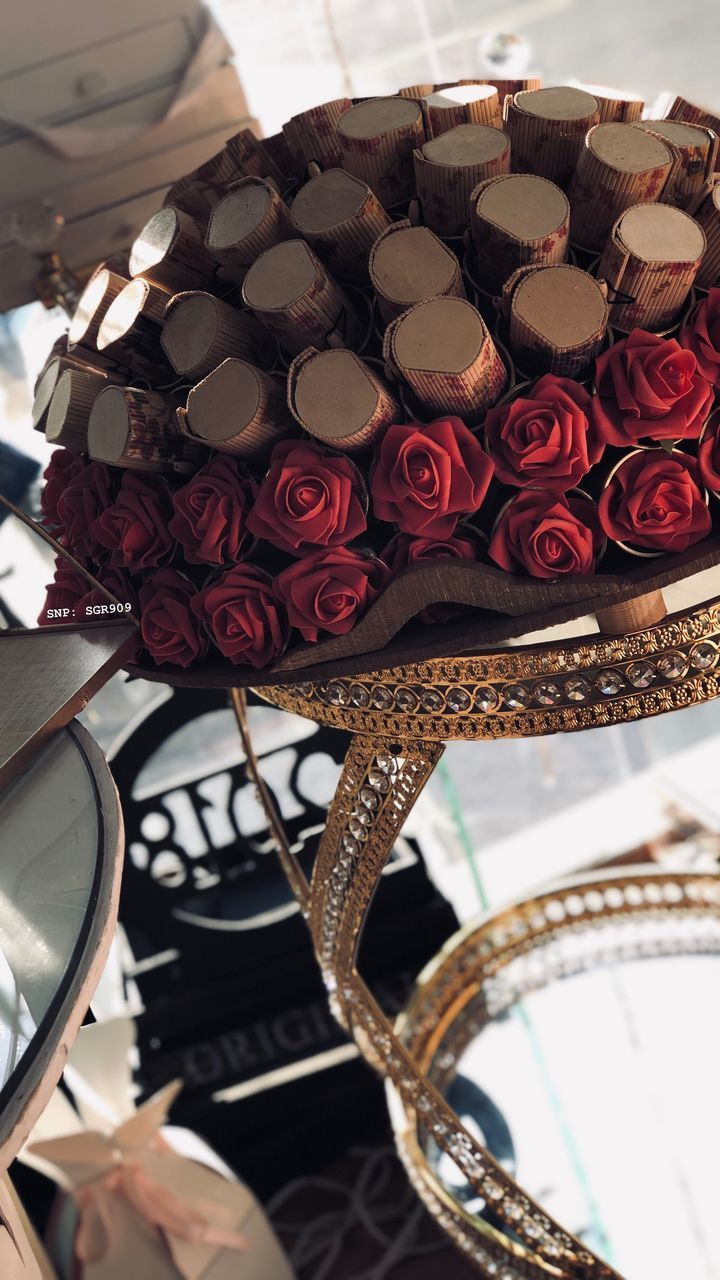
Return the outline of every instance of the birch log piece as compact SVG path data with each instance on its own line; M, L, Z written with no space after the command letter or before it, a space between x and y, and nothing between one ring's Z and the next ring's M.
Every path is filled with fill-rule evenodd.
M475 308L466 299L443 297L416 304L390 323L385 334L383 352L387 368L410 387L425 411L436 416L443 414L459 415L469 424L477 423L502 394L508 381L507 371L484 322Z
M400 420L402 411L399 403L387 382L352 352L345 350L318 350L312 347L299 354L290 366L287 388L288 404L293 415L304 431L328 445L349 452L354 452L367 447L392 423Z
M502 126L502 115L497 90L490 84L457 85L429 94L425 101L425 115L429 136L435 138L459 125L468 124L483 125L498 128Z
M470 212L470 230L476 277L479 286L487 293L498 295L506 279L522 265L550 265L567 260L570 222L570 207L566 196L555 184L546 179L527 174L510 174L484 181L471 193Z
M174 296L168 305L161 335L161 344L170 363L177 374L196 381L208 374L228 357L237 357L255 363L264 363L276 350L267 333L252 314L233 307L210 294L202 292L186 292Z
M45 433L48 411L53 394L62 375L69 370L79 370L93 373L100 379L101 385L106 385L108 380L120 381L124 379L123 375L114 375L103 369L95 368L81 360L68 355L57 355L48 360L36 385L31 415L33 428Z
M80 355L81 349L90 352L89 360L96 348L97 338L102 321L114 300L126 286L128 281L125 277L105 268L95 274L82 293L69 327L68 336L68 354L76 352Z
M716 182L701 204L695 216L706 237L706 250L696 277L696 284L700 287L706 289L720 285L720 182Z
M371 99L354 106L341 117L337 127L342 149L342 167L369 185L385 208L408 200L414 195L413 151L425 141L422 112L418 103L413 100L397 97Z
M296 233L287 206L269 181L254 177L247 177L236 183L211 212L206 235L206 245L213 258L220 262L235 281L242 284L249 267L264 251L276 244L295 237Z
M718 136L713 130L683 122L664 120L642 120L636 127L658 137L671 146L676 156L676 163L660 199L664 202L686 210L691 209L712 183L715 169L718 149Z
M561 377L580 378L588 372L604 341L608 322L608 308L604 286L584 271L567 263L552 266L520 268L506 283L503 289L503 313L509 332L511 347L519 369L525 374L536 375L551 373Z
M129 368L137 376L145 377L152 381L159 377L172 377L170 367L161 348L157 326L162 323L166 307L172 295L164 289L138 277L126 285L109 307L100 327L97 338L97 350Z
M289 353L296 355L307 346L347 345L353 348L361 341L364 329L362 316L348 296L327 271L309 246L297 239L281 243L263 253L248 271L243 287L243 297L246 304Z
M48 409L45 435L50 444L64 447L78 453L87 451L87 439L90 414L95 401L102 390L108 386L107 380L102 373L83 369L65 369L59 378Z
M600 121L599 106L594 96L569 86L561 86L520 93L506 97L504 107L505 128L511 139L513 167L516 172L529 173L544 177L565 188L572 177L588 130Z
M101 391L91 409L88 428L87 445L91 458L127 469L159 473L192 472L207 458L207 451L179 431L176 415L176 402L168 400L156 392L138 388L111 386Z
M610 123L633 123L641 119L645 101L637 95L605 86L595 85L580 81L572 80L570 85L591 95L595 98L598 104L601 124Z
M406 220L393 223L377 240L371 250L368 264L370 279L375 293L380 314L386 324L415 303L439 296L466 297L458 258L428 227L413 226Z
M636 327L663 332L680 319L706 249L705 235L701 226L685 212L665 204L637 205L623 213L615 223L598 267L598 277L607 281L610 301L610 324L625 333Z
M373 243L392 222L369 185L340 168L325 170L305 184L297 194L292 204L291 215L296 234L307 240L337 278L361 285L368 284L368 256Z
M502 129L474 124L460 124L425 143L414 154L415 181L424 224L440 237L460 237L468 227L471 192L481 181L510 172L510 139Z
M340 117L352 108L352 102L347 96L321 104L294 116L282 126L282 131L296 166L303 172L311 162L317 163L321 169L336 168L342 164L342 152L337 127Z
M202 226L188 214L171 206L166 206L151 217L132 245L129 263L131 277L141 276L151 283L173 293L190 288L202 288L212 283L216 269L215 260L205 247Z
M660 198L675 166L675 154L661 139L629 124L609 123L596 126L589 131L568 189L572 210L571 235L574 244L597 252L603 248L618 216L626 209L635 205L655 202Z
M672 103L666 113L666 118L682 121L689 124L699 125L704 128L710 129L720 137L720 115L712 113L703 108L692 104L681 96L677 96ZM720 162L720 152L716 158L716 172Z
M189 392L186 414L179 414L183 430L192 438L217 451L248 459L265 454L280 440L298 434L287 405L285 380L274 377L243 360L229 358L222 362L217 368Z

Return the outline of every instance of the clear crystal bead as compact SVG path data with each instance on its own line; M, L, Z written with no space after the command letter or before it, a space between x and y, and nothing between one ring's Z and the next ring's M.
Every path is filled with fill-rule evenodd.
M379 802L378 793L371 787L365 786L361 788L359 795L361 802L370 810L374 811L378 808Z
M397 761L394 756L387 754L378 754L375 759L375 765L382 773L387 775L395 773L398 767Z
M517 1202L506 1199L504 1206L504 1212L506 1217L511 1221L519 1221L524 1215L524 1208Z
M364 825L356 815L353 815L348 822L348 827L351 834L359 840L364 841L368 835Z
M446 694L446 704L449 710L456 713L460 712L467 711L471 705L472 700L469 694L465 689L458 687L451 687Z
M653 682L655 675L655 671L652 665L645 661L639 661L629 665L625 670L625 674L629 682L636 688L644 689L649 687Z
M350 699L353 705L359 707L365 707L369 706L370 700L370 694L368 689L364 686L358 683L350 684L349 691Z
M432 1109L432 1104L429 1098L425 1095L421 1095L417 1101L417 1109L423 1113L427 1113Z
M427 688L422 691L420 698L421 705L426 712L437 712L444 709L444 700L441 694L435 688Z
M418 697L412 689L402 686L396 690L395 701L399 709L405 712L411 712L417 709L418 703Z
M390 789L391 784L388 776L377 767L373 767L369 770L368 777L368 784L380 794L386 794Z
M350 855L355 856L359 851L359 845L357 840L352 835L345 833L342 839L342 848Z
M349 691L346 685L339 681L332 681L327 686L326 693L329 702L333 705L343 706L348 704L350 699Z
M558 685L551 681L541 681L534 686L533 692L536 702L543 706L552 706L561 701L562 694Z
M384 686L377 685L372 688L370 695L370 702L374 709L381 710L387 710L392 707L393 703L392 695L389 689Z
M566 680L565 685L565 695L570 701L577 702L583 702L589 699L592 694L592 687L587 679L577 675Z
M717 660L718 652L716 645L711 642L700 642L693 646L689 654L691 666L697 670L704 670L713 666Z
M531 692L522 685L516 684L506 686L503 692L504 699L508 707L514 710L527 708L531 701Z
M688 660L685 655L677 651L674 651L664 655L657 660L657 669L659 674L665 679L672 680L680 678L686 675L688 671Z
M495 1179L489 1178L485 1178L482 1184L482 1191L486 1199L497 1202L503 1199L504 1195L504 1188Z
M313 692L313 685L310 683L304 682L297 685L296 687L298 694L302 697L309 698Z
M475 691L475 704L482 712L490 712L494 710L498 707L500 701L499 696L496 690L489 686L482 686Z
M364 806L355 808L353 816L364 826L370 826L373 820L373 814L365 807Z
M613 696L620 692L624 686L624 682L622 676L619 671L613 668L607 668L600 671L595 678L595 685L602 694L608 696Z

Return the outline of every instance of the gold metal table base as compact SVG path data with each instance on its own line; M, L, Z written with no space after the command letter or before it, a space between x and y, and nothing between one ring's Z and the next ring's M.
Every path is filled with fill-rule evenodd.
M377 883L403 824L443 752L445 741L532 736L626 722L712 699L720 694L720 602L713 601L631 634L513 648L464 657L431 660L353 677L260 688L255 692L277 707L353 733L309 884L290 848L259 772L248 730L243 691L231 691L250 771L259 789L285 872L309 926L334 1014L356 1041L363 1055L395 1089L406 1121L398 1142L418 1191L434 1215L485 1275L502 1280L556 1277L566 1280L622 1280L618 1273L565 1230L526 1194L464 1127L426 1073L427 1055L417 1057L414 1045L402 1042L355 968L359 938ZM452 1200L420 1175L408 1138L421 1125L459 1168L494 1220L469 1219ZM510 945L532 945L533 929L524 929ZM460 973L457 1000L464 999Z

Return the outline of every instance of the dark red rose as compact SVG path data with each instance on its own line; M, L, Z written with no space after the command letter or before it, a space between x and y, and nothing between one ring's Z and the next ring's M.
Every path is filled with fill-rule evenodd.
M458 417L451 417L424 424L390 425L383 438L371 478L371 487L374 512L379 519L396 523L401 531L425 537L446 538L453 534L459 517L475 512L483 502L493 473L493 464L474 436Z
M227 571L198 595L193 603L194 613L206 626L217 648L235 665L251 665L256 668L265 667L283 651L287 642L288 628L285 610L273 592L272 579L263 571L249 564L238 564Z
M443 559L478 560L483 545L480 538L471 531L459 526L454 535L446 539L416 538L406 534L398 534L381 554L381 558L393 574L411 565ZM465 606L450 603L438 602L422 610L417 616L422 622L429 623L446 621L465 611Z
M310 548L345 545L367 529L366 515L367 497L363 481L357 469L349 459L333 452L316 442L287 440L277 445L273 451L268 472L262 483L254 506L248 518L248 527L251 532L290 554L297 555Z
M102 568L93 573L99 582L113 595L119 604L131 606L128 611L139 617L139 608L137 594L128 574L121 570L109 568ZM122 611L114 609L107 597L96 587L91 587L86 582L86 592L76 605L76 617L81 618L97 618L103 615L90 611L105 607L108 617L123 617Z
M594 502L573 494L558 494L528 489L512 499L498 517L490 542L489 555L502 568L512 572L525 572L536 578L552 579L571 574L591 575L603 546L603 539Z
M636 444L642 439L661 440L698 439L713 402L712 388L700 372L693 352L685 349L674 339L665 339L640 329L634 329L627 338L615 344L596 359L597 396L592 399L593 418L599 434L606 444L621 446Z
M97 559L102 549L99 544L94 529L95 520L113 505L115 490L110 470L103 462L91 461L70 479L57 502L57 511L69 548L76 556Z
M62 524L58 511L58 502L66 487L77 474L86 466L87 458L64 448L59 448L54 450L43 473L45 483L41 492L40 503L44 524L51 528L61 528Z
M609 537L636 547L657 552L681 552L706 536L711 530L711 517L702 492L698 465L695 459L681 453L668 454L664 449L645 449L636 451L623 460L612 475L599 499L599 514L602 527Z
M45 600L37 620L40 626L76 620L75 613L78 603L88 590L89 582L62 557L58 556L55 560L55 569L53 581L47 585ZM48 610L65 610L71 611L64 617L48 617Z
M682 328L678 337L679 344L693 353L696 359L698 371L710 383L720 389L720 288L711 288L706 296L693 311L689 323Z
M185 576L174 570L166 568L150 575L145 579L139 591L142 639L146 649L156 664L166 663L177 666L186 667L204 657L208 647L207 637L192 607L196 592L195 587Z
M382 561L341 546L308 556L294 563L280 573L275 580L275 592L286 606L290 625L298 628L305 640L316 641L321 631L337 635L347 634L384 587L390 575L388 568Z
M697 456L699 475L702 482L708 489L716 493L720 491L720 413L714 412L709 419L702 438L697 447Z
M146 478L127 470L124 475L114 503L94 521L92 529L98 543L110 552L109 566L135 572L157 568L170 559L176 544L168 526L172 511L170 490L164 481L156 477Z
M486 448L494 463L496 477L504 483L524 488L532 486L555 492L564 492L577 485L602 455L605 445L591 416L591 396L580 384L570 379L546 374L524 395L508 403L489 409L485 421Z
M248 476L240 464L228 457L216 456L206 463L196 475L173 495L174 514L169 523L169 531L183 547L187 563L220 565L238 561L251 540L246 520L258 491L257 485Z

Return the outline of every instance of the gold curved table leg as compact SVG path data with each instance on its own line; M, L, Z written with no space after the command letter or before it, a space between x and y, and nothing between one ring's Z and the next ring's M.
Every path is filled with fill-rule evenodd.
M389 738L363 734L353 736L329 813L309 886L296 858L289 847L272 801L260 775L249 733L244 692L231 691L251 777L258 787L284 870L308 922L334 1014L354 1038L364 1058L385 1078L390 1079L405 1105L463 1173L498 1225L487 1224L485 1250L474 1256L480 1266L502 1259L510 1265L509 1276L561 1277L565 1280L622 1280L615 1271L549 1217L475 1140L416 1064L355 968L359 938L376 886L402 826L444 750L444 743L421 738ZM432 1206L434 1214L452 1218L452 1208ZM524 1247L515 1246L501 1230L504 1226Z

